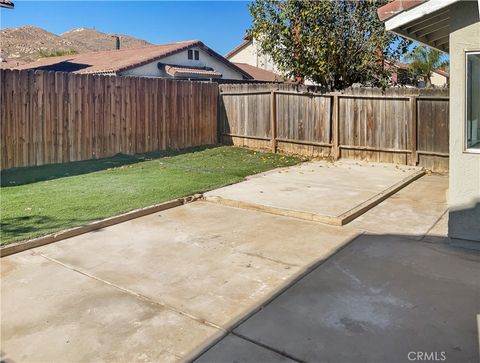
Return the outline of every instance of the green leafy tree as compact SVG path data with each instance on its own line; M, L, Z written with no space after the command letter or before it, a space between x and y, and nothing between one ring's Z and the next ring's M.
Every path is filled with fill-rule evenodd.
M427 87L431 86L431 78L433 71L449 64L442 52L432 48L424 46L416 46L408 55L407 53L406 59L410 61L410 68L416 75L424 77L425 81Z
M405 53L410 42L385 31L384 25L379 19L376 12L379 7L388 2L387 0L367 0L363 1L349 0L318 1L314 0L255 0L250 6L250 12L253 18L252 26L249 30L249 35L258 41L262 53L270 56L281 72L301 83L307 78L330 89L342 89L356 83L385 86L389 83L389 68L384 66L384 59L398 59Z

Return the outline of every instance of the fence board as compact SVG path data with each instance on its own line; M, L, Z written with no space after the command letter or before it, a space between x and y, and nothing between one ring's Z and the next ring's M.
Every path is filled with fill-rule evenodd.
M224 84L219 86L220 94L219 126L222 141L238 145L267 150L276 140L277 150L310 156L329 156L336 159L337 157L402 164L417 163L416 151L418 147L418 164L436 171L448 171L448 91L443 89L426 90L412 89L387 89L357 88L345 90L341 93L324 93L304 87L300 89L291 84L231 85ZM271 100L271 91L275 91L276 111L276 139L272 143L269 127L271 120L268 110ZM418 142L413 142L412 137L416 138ZM415 122L413 111L417 117Z
M107 157L120 153L128 154L211 144L216 143L217 131L217 110L218 88L217 84L142 78L68 74L38 71L21 71L1 70L0 77L2 81L0 105L1 119L1 168L11 168Z

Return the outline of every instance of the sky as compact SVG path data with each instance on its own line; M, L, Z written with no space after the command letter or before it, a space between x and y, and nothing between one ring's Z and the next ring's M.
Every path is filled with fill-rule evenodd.
M31 1L13 0L15 4L15 10L0 9L0 25L2 29L28 25L37 26L56 34L60 34L69 30L82 27L91 28L107 33L119 33L141 38L155 44L195 39L201 40L208 46L221 54L226 53L242 42L245 32L251 24L251 19L248 9L249 1L84 1Z

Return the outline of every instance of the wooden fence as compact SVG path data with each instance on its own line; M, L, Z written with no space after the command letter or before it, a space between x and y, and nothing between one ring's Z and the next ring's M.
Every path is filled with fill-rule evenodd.
M36 71L21 71L1 70L0 120L1 142L1 168L7 168L47 164L106 157L120 153L131 154L217 143L217 110L218 88L217 84L148 78L82 75Z
M410 165L419 165L435 171L448 171L448 90L442 89L423 90L413 89L388 89L384 92L378 89L359 88L349 89L341 93L326 93L311 91L305 88L299 90L295 85L220 85L219 120L219 132L222 142L262 149L322 157L359 159L380 162L386 162Z

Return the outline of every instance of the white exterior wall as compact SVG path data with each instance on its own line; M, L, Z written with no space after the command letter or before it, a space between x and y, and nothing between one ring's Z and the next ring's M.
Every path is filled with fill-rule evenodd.
M125 76L163 77L171 77L158 69L157 65L159 62L168 64L177 65L197 67L210 67L223 75L222 79L228 79L243 80L243 75L234 69L229 67L224 63L213 57L203 50L196 47L190 48L190 49L199 51L199 60L194 60L188 59L188 50L183 51L160 59L160 60L155 61L120 73L120 75Z
M232 62L237 63L243 63L247 64L263 69L271 71L278 73L278 71L270 57L265 55L260 55L259 44L257 41L251 41L239 51L227 59Z
M250 41L247 45L233 55L226 59L234 63L243 63L247 64L263 69L274 72L279 75L283 73L279 71L275 64L270 57L265 55L261 55L259 49L259 41ZM316 84L306 78L304 84L309 85L314 85Z
M480 153L475 154L465 152L465 127L466 122L465 107L466 90L465 69L465 51L480 50L480 22L477 2L462 1L453 6L451 12L450 55L450 131L449 200L449 237L453 239L480 241Z
M447 85L448 84L448 80L447 77L435 72L433 72L431 77L431 81L432 85L439 87L442 87Z

